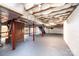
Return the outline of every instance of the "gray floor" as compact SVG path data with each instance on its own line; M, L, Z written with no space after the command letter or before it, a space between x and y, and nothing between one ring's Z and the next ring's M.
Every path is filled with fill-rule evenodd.
M72 56L73 55L70 50L66 44L63 39L63 36L61 35L45 35L44 37L38 36L36 36L36 38L35 42L32 41L32 37L30 37L26 36L29 38L25 39L25 41L21 43L18 45L17 44L16 50L12 51L10 45L7 45L2 48L0 48L0 56Z

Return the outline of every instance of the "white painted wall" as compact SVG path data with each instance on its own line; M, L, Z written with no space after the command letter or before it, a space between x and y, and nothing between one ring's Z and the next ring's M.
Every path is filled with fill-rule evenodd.
M64 24L64 39L70 48L73 54L77 56L78 55L79 57L79 5L75 10L70 16L67 20L69 21L65 21Z
M46 33L50 33L59 34L63 34L63 28L60 28L48 29L45 28Z
M34 32L35 35L37 35L41 34L41 32L38 27L35 27ZM31 35L33 34L33 28L30 29Z

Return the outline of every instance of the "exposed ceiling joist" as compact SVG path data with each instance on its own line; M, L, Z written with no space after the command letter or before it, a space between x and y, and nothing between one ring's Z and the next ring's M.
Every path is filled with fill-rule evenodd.
M25 10L28 11L38 6L39 5L34 5L34 6L28 9Z
M53 17L58 17L62 16L62 18L64 14L64 16L70 14L70 12L68 13L64 13L53 15Z
M62 9L70 7L72 4L65 4L65 5L58 7L50 7L43 11L41 11L41 10L33 14L35 15L47 12L51 13L53 11L61 10Z
M51 14L57 12L64 11L62 10L66 10L76 7L74 6L70 6L69 8L65 8L60 10L53 11L48 14Z
M41 9L38 11L33 12L33 14L39 13L44 11L48 10L59 7L61 6L55 6L58 5L64 5L66 4L62 4L50 3L44 3L46 4L41 4L41 7L37 7Z
M47 9L47 10L58 6L59 5L60 6L60 5L64 5L64 3L63 4L58 4L58 3L56 4L56 3L41 3L41 4L38 4L38 6L33 6L34 8L32 8L31 9L29 8L29 9L26 9L27 11L30 11L30 12L42 12L42 11ZM56 5L58 5L56 6ZM28 6L27 6L28 7Z
M77 6L74 6L73 10L71 12L64 20L68 20L67 19L72 13L76 8L79 4L75 5Z
M49 16L48 14L46 17L43 15L35 16L38 18L43 18L41 19L45 18L43 19L48 19L55 16L60 16L66 14L64 15L69 14L70 14L71 11L68 11L64 13L60 13L53 15Z
M49 7L49 8L42 10L35 12L32 13L34 14L39 13L50 9L55 8L57 7Z
M18 20L20 19L16 20L16 21L20 22L21 20L21 22L26 24L26 25L30 24L31 26L34 22L36 26L37 25L42 25L42 24L48 27L52 27L58 24L63 24L63 21L67 19L76 7L74 7L78 5L77 4L69 3L59 6L54 6L52 2L51 4L49 3L43 3L39 4L35 4L31 5L29 3L30 6L25 7L25 3L23 6L26 8L24 8L24 12L22 17L26 19L22 19ZM56 4L55 3L55 5L56 5ZM51 20L52 20L52 21L51 22ZM54 23L55 23L55 24L54 25Z
M51 16L58 14L65 13L69 11L71 11L75 8L71 7L73 8L70 8L58 11L54 11L50 14L47 14Z

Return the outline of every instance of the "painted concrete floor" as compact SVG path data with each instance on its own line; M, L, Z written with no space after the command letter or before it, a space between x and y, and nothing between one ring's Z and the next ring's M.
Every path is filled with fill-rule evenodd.
M36 36L35 42L32 41L32 37L30 37L26 36L29 38L25 39L25 41L17 45L16 49L12 51L11 48L11 46L9 45L7 45L2 48L0 46L0 56L73 56L72 52L70 50L66 44L63 39L63 36L61 35L45 35L44 37L38 36Z

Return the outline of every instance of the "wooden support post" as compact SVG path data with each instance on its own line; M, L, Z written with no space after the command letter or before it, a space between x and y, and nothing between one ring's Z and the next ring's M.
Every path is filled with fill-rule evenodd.
M9 28L9 26L7 24L8 30L8 38L6 38L6 44L10 43L9 42L10 36L9 31L10 33Z
M42 31L42 36L43 38L44 34Z
M30 35L30 24L29 26L29 37Z
M15 25L13 21L12 28L12 50L15 50Z
M35 41L35 37L34 30L34 26L35 26L33 22L33 41Z
M0 47L4 46L3 45L1 42L1 25L2 27L1 20L1 11L0 14Z
M0 21L0 48L2 46L1 41L1 18ZM1 17L1 16L0 15L0 17Z

